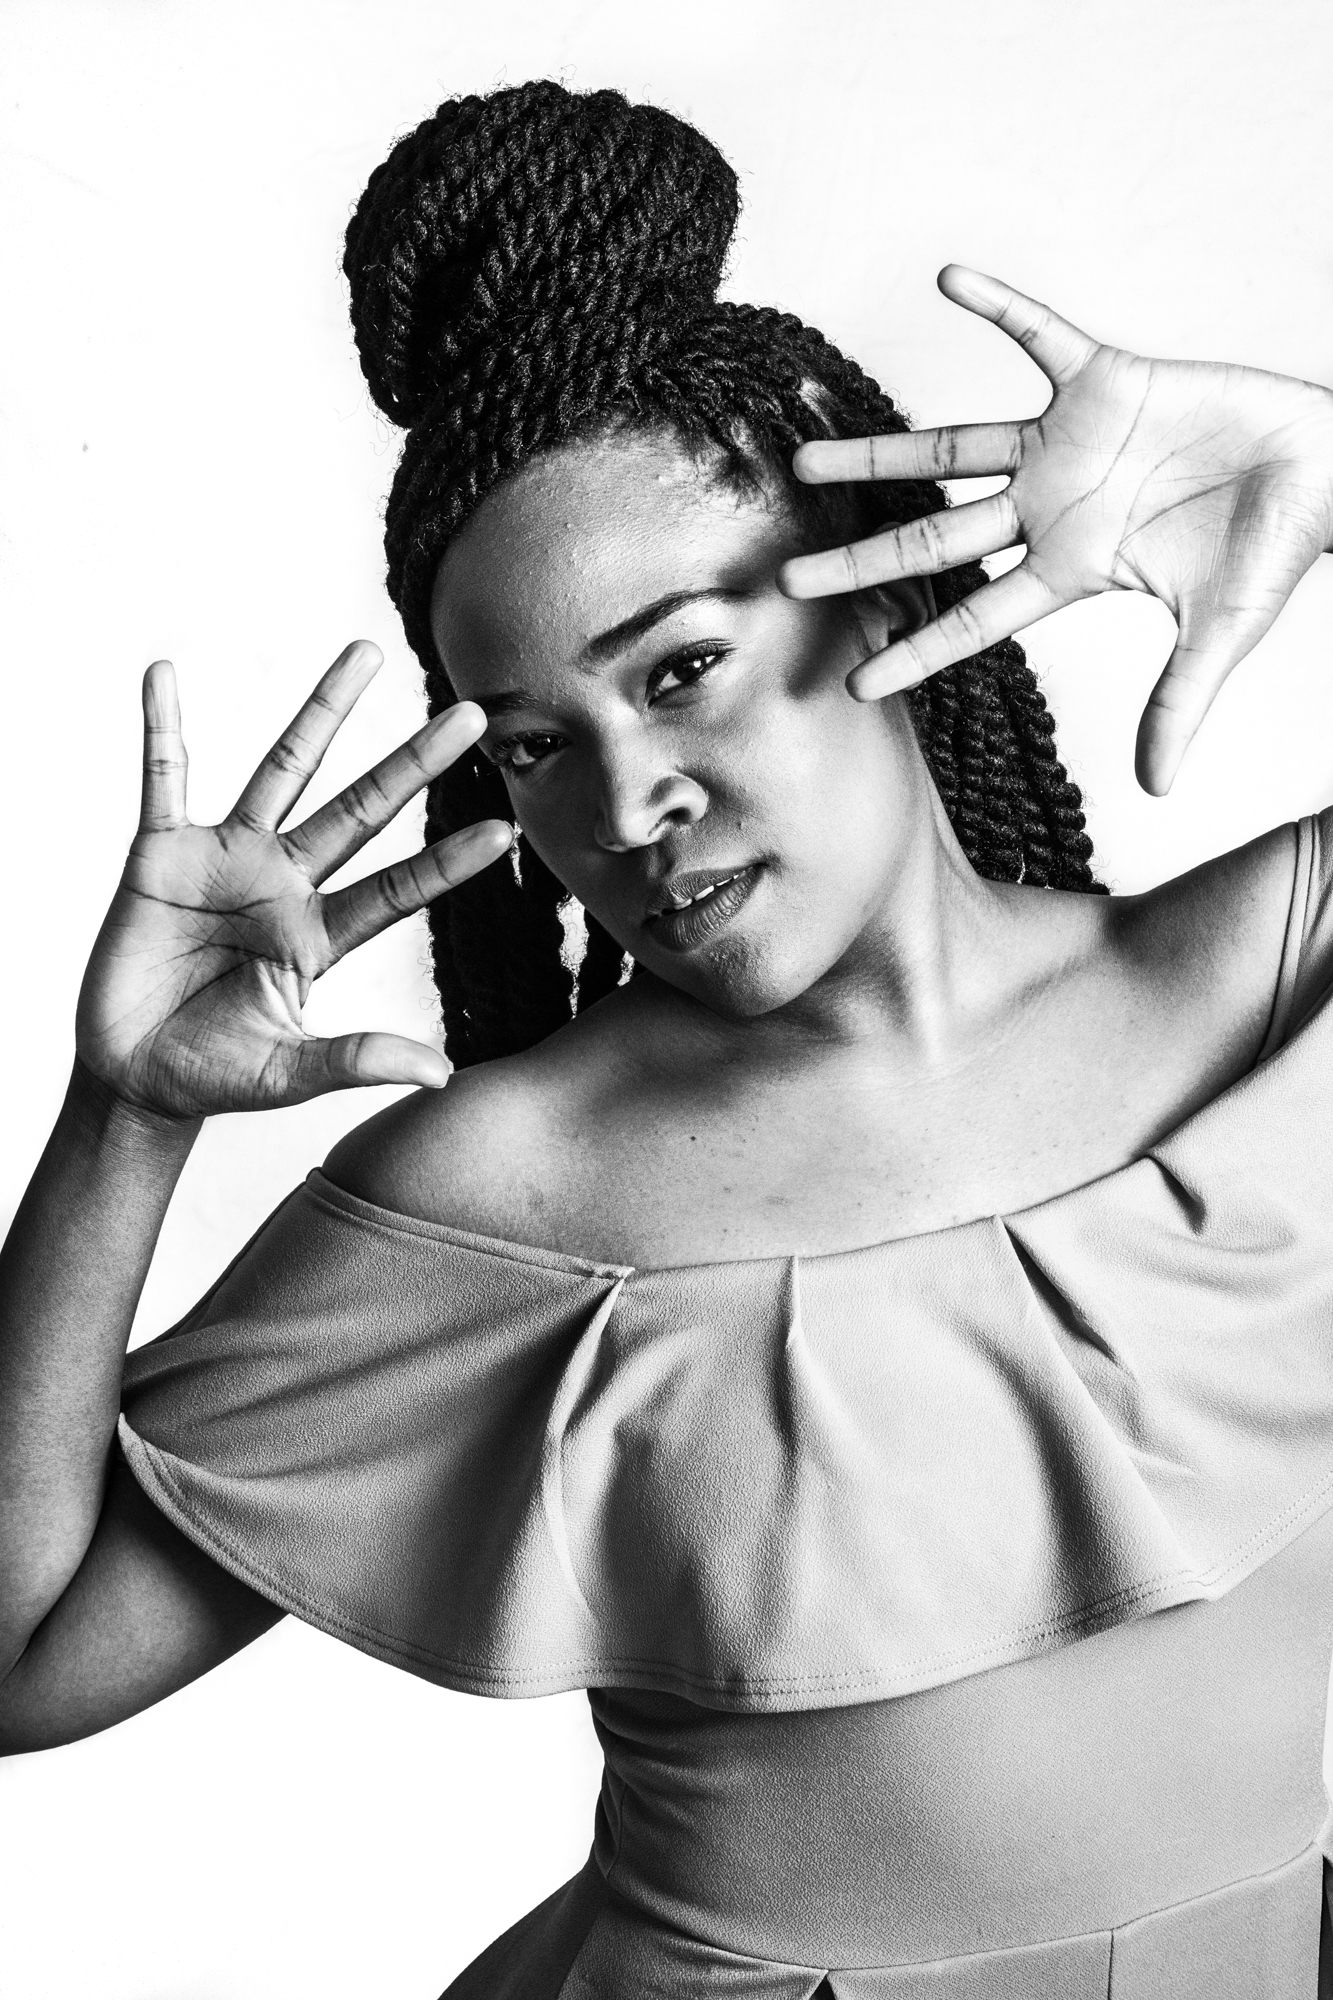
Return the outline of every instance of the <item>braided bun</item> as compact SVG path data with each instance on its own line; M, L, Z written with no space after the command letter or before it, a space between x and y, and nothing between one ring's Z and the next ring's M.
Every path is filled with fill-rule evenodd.
M537 347L596 322L618 331L663 318L687 302L714 298L738 215L737 178L716 148L695 129L651 105L633 105L613 89L577 95L547 80L447 102L400 142L372 175L347 230L344 269L351 287L354 335L371 394L384 414L405 427L418 421L441 392L499 347Z

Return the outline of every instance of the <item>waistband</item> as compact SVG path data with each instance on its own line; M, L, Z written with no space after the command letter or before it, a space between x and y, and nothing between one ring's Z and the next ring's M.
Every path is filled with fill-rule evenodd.
M707 1993L723 2000L1317 2000L1333 2000L1333 1981L1321 1967L1321 1917L1326 1863L1314 1843L1275 1869L1108 1930L924 1962L860 1966L803 1964L726 1951L626 1909L608 1888L595 1861L493 1945L447 1989L441 2000L626 2000L679 2000L682 1995Z

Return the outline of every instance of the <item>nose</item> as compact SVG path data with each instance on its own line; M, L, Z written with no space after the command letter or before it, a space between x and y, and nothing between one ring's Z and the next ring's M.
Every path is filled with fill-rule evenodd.
M649 755L622 746L604 754L599 773L600 780L594 824L594 839L606 851L622 852L653 844L670 832L696 823L708 809L707 793L696 780Z

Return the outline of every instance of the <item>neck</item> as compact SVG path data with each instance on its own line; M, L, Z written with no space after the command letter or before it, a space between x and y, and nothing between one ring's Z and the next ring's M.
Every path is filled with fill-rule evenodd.
M652 978L644 1000L663 999L684 1031L678 1050L690 1064L703 1060L781 1076L816 1069L869 1080L938 1076L988 1057L1021 1020L1026 1002L1054 984L1093 944L1106 918L1109 899L1063 894L979 877L964 854L933 785L926 780L921 810L910 817L914 835L893 869L893 882L850 947L827 972L793 999L759 1015L730 1018Z

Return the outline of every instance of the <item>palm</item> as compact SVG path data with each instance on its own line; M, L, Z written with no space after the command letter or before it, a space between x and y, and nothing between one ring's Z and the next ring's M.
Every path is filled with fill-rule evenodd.
M201 1077L210 1078L213 1109L285 1101L302 1038L301 1014L310 986L331 962L315 890L273 837L191 825L138 835L99 938L99 975L79 1019L85 1062L100 1073L114 1072L136 1099L192 1109Z
M1247 611L1247 587L1265 580L1248 572L1241 557L1251 534L1268 541L1276 582L1288 563L1299 561L1298 576L1319 552L1307 425L1318 412L1309 387L1257 371L1212 364L1155 360L1100 347L1077 377L1060 388L1044 416L1022 426L1022 458L1007 493L1028 541L1027 566L1060 603L1109 589L1147 590L1177 611L1214 577L1229 576L1238 615Z
M151 669L146 694L145 813L86 973L77 1016L78 1052L83 1063L125 1100L177 1118L281 1105L345 1084L380 1081L438 1082L442 1066L435 1052L397 1037L373 1034L317 1040L302 1030L302 1010L312 985L344 952L496 857L508 843L509 828L490 821L344 890L322 895L317 886L478 733L479 711L451 711L295 830L277 830L377 661L354 649L338 662L256 774L229 817L217 827L192 825L184 816L184 760L169 668Z
M1024 422L964 426L801 448L797 470L807 480L1011 475L1003 492L886 531L858 545L787 564L783 586L803 596L940 571L1024 543L1021 562L858 671L853 692L876 699L980 651L1063 606L1107 590L1141 590L1162 599L1178 619L1179 640L1145 710L1137 747L1140 778L1150 790L1166 790L1189 742L1225 678L1269 627L1296 583L1333 539L1333 395L1315 385L1241 366L1149 359L1098 343L1041 305L988 278L947 266L940 285L959 302L993 319L1023 345L1049 376L1055 394L1042 416Z

